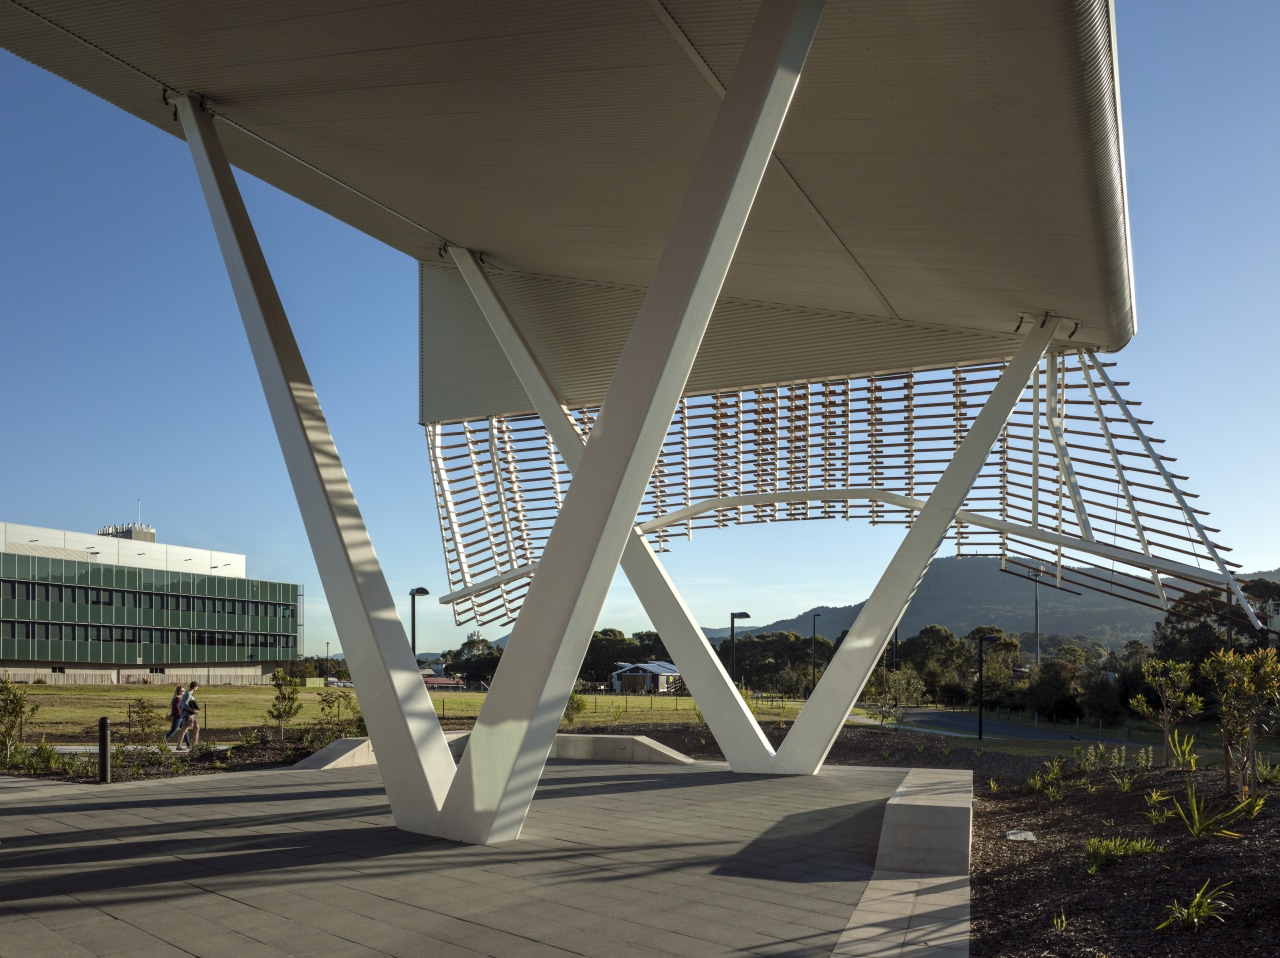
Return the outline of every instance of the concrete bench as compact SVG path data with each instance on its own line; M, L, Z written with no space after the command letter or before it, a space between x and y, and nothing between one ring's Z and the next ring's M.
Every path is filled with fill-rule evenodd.
M971 771L925 769L912 769L887 803L877 855L876 871L940 875L968 875L972 826L972 799L973 777Z
M376 759L369 739L365 737L359 738L344 738L338 739L304 759L294 764L292 768L302 770L310 770L353 767L376 764Z
M694 760L649 738L641 736L557 734L548 758L616 762L631 764L651 763L674 764L691 764ZM341 738L292 766L297 769L312 769L341 768L376 764L377 760L368 738ZM469 738L470 732L446 732L451 752L456 760L460 758Z
M601 761L634 764L658 763L663 764L691 764L694 760L645 736L608 735L602 734L556 734L548 759L564 759L584 761ZM469 732L448 733L450 749L456 759L460 758L469 738Z

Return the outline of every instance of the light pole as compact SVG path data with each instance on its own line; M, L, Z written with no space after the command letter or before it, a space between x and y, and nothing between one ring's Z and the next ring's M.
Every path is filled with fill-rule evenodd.
M731 669L733 681L736 687L738 683L736 665L736 621L740 619L746 619L750 618L750 614L743 612L731 612L730 619L731 637Z
M1040 642L1039 619L1039 610L1038 593L1040 581L1044 574L1044 570L1043 566L1039 566L1036 570L1029 572L1029 577L1033 579L1035 592L1034 605L1035 654L1035 663L1037 667L1040 665Z
M816 620L822 615L818 613L812 613L811 643L811 686L810 695L816 687Z
M984 643L991 641L999 641L1000 636L990 635L981 635L976 637L978 644L978 739L983 740L983 687Z
M330 642L326 640L325 675L326 680L331 677L330 656L329 654L330 650Z
M416 630L416 602L419 596L429 596L429 590L424 587L416 587L410 591L411 603L411 639L412 651L414 655L416 665L417 657Z

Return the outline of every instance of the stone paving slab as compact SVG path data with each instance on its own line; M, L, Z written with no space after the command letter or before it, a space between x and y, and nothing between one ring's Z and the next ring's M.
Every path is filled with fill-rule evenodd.
M376 767L246 773L102 786L74 786L0 778L0 958L200 956L204 958L365 958L430 955L434 958L597 956L601 958L656 958L746 955L828 957L839 944L851 949L850 922L873 871L885 803L906 773L901 769L826 768L818 777L735 776L719 763L662 766L551 762L546 769L520 841L493 847L460 845L395 830ZM909 911L894 954L936 940L951 952L955 933L911 924Z
M947 876L877 871L860 900L848 926L833 951L834 958L968 958L970 931L970 890L968 876Z

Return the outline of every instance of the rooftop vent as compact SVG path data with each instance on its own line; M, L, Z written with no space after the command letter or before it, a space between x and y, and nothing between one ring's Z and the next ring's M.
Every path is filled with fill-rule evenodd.
M137 523L114 525L101 528L97 531L97 535L101 536L149 542L155 543L156 535L154 527Z

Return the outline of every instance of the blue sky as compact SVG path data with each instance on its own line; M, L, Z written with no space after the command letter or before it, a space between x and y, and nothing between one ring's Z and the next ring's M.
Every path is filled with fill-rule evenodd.
M51 75L0 51L0 397L0 520L84 531L134 518L137 498L162 541L248 554L250 575L304 583L309 652L337 642L185 144ZM1280 566L1275 497L1280 435L1275 426L1280 348L1274 305L1280 300L1280 183L1275 174L1280 132L1275 116L1280 70L1272 43L1280 31L1280 4L1183 2L1118 0L1120 63L1139 329L1116 369L1177 464L1246 571ZM410 587L447 591L423 434L416 422L416 270L413 261L249 177L240 177L246 199L405 623ZM902 531L841 523L805 522L702 533L663 559L703 626L724 626L731 609L746 609L760 625L819 604L850 604L866 597ZM455 647L466 637L447 609L428 599L419 604L419 649ZM648 624L624 581L615 585L600 624L635 632Z

